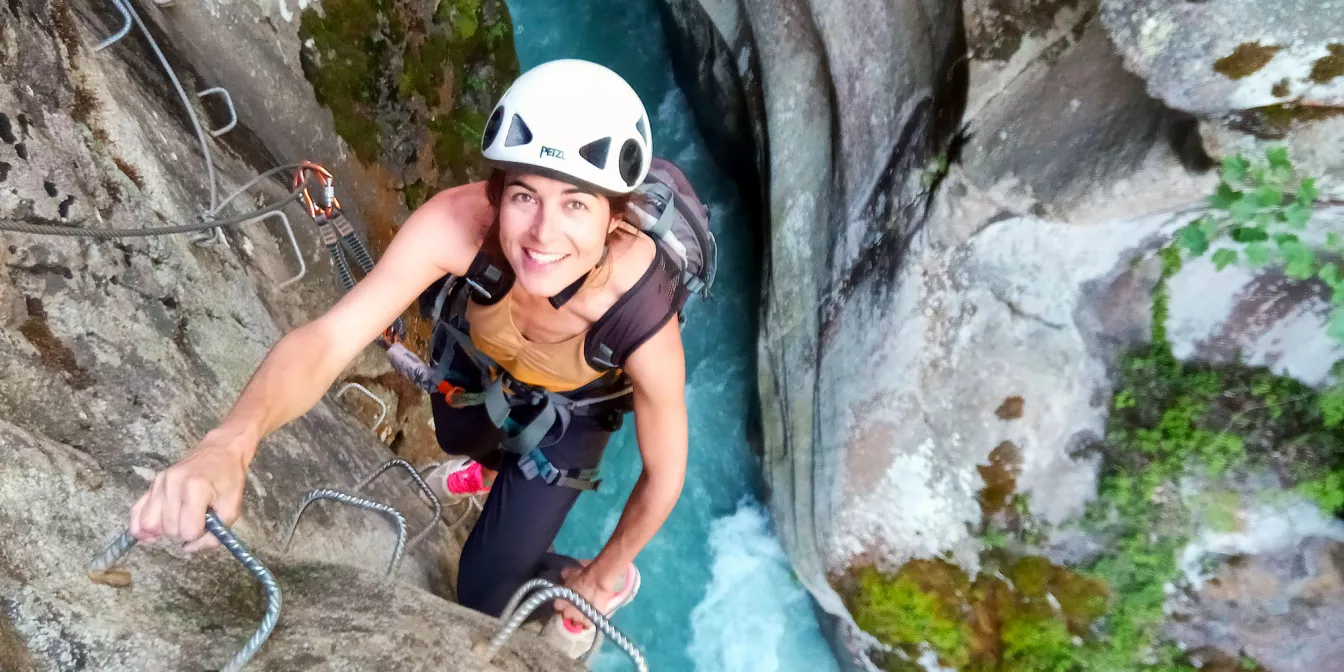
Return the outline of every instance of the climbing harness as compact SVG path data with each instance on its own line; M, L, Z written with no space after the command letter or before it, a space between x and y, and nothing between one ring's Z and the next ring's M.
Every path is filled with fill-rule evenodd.
M604 377L575 392L563 394L523 383L507 373L506 369L475 347L467 333L447 319L436 323L435 331L446 335L479 369L482 392L474 396L463 392L461 386L450 383L452 395L448 401L458 407L482 405L492 422L504 431L505 437L500 443L501 448L519 457L519 465L525 477L530 479L539 477L548 484L582 490L596 490L600 483L597 469L559 470L542 453L545 438L558 426L559 431L552 443L564 435L574 415L593 415L612 412L603 402L614 402L632 393L632 387L624 376ZM451 353L445 349L429 380L438 388L451 377ZM533 415L530 419L515 419L514 411L526 409Z
M266 601L264 614L256 630L243 647L221 668L221 672L239 672L267 640L278 621L282 605L282 594L274 576L231 531L218 517L213 510L208 510L205 519L206 529L219 540L229 553L251 573L262 587ZM137 541L127 529L109 545L90 565L90 574L103 573L113 566L136 545Z
M472 648L485 662L490 662L494 656L537 608L550 601L563 600L573 605L596 627L599 632L618 646L629 656L639 672L648 672L648 665L638 647L610 623L609 619L578 593L566 587L558 586L545 579L533 579L523 584L511 597L500 616L501 626L488 642L479 642ZM595 652L602 643L598 640L590 651Z

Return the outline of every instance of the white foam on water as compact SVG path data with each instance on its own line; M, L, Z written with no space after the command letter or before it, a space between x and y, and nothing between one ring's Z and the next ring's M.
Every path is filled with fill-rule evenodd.
M756 502L748 499L741 503L736 513L712 522L708 546L713 557L712 578L705 596L691 614L692 637L687 652L697 670L707 672L778 672L784 670L835 670L835 662L820 632L807 594L794 578L785 553L769 527L767 515Z
M687 355L687 404L690 421L688 471L682 495L670 517L636 559L644 580L638 599L612 617L615 625L639 646L653 670L735 672L834 671L838 666L821 633L809 594L794 580L788 560L770 528L768 515L752 497L759 487L759 464L749 450L747 434L754 380L756 271L739 260L753 258L751 230L740 209L738 187L718 169L700 137L688 99L675 85L654 0L590 0L584 1L508 0L522 69L557 58L584 58L606 64L626 78L641 96L649 115L655 155L674 161L688 176L701 199L711 205L711 224L718 239L720 260L713 301L691 301L683 342ZM557 552L583 558L595 557L613 531L643 467L630 416L625 427L612 438L603 461L603 490L581 496L555 543ZM626 672L634 669L626 655L608 641L591 666L601 672Z

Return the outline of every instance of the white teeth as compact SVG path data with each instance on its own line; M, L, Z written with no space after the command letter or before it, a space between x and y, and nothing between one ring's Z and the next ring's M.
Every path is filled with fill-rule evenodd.
M530 258L539 263L545 264L554 263L567 255L562 254L544 254L529 249L525 252Z

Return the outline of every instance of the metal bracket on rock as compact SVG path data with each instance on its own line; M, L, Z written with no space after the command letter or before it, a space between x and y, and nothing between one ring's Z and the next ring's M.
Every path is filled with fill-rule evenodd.
M264 614L256 630L243 647L221 668L221 672L237 672L243 668L268 639L278 620L282 606L282 593L273 575L211 510L205 516L205 528L222 543L233 557L247 569L262 587L266 601ZM105 572L123 558L138 542L127 530L111 543L91 564L89 570L91 575Z
M284 552L288 550L303 513L311 503L320 499L331 500L343 504L381 513L391 519L397 530L397 539L392 558L387 571L389 579L395 572L406 547L406 525L404 516L393 507L377 502L326 488L309 492L301 502L283 544Z
M337 399L348 390L352 388L357 389L375 401L382 409L380 415L371 430L376 431L385 418L388 411L387 405L376 395L363 386L357 383L347 383L338 390L335 396Z
M501 626L489 642L477 642L472 651L488 663L505 643L522 625L525 620L541 605L557 599L568 602L577 608L597 629L599 633L606 636L629 656L639 672L648 672L648 666L639 648L617 629L594 606L573 590L556 585L545 579L533 579L523 584L512 596L500 616ZM600 641L590 650L590 654L597 650Z
M237 112L229 92L224 87L214 87L197 92L198 100L212 94L221 96L224 100L230 115L230 120L224 127L209 131L211 137L218 137L230 131L235 128L238 122Z
M209 88L196 93L198 100L212 94L222 97L229 113L229 120L224 126L207 131L202 126L196 110L190 103L184 88L153 36L130 4L130 0L108 0L122 17L123 23L119 30L94 47L95 52L101 51L121 40L138 24L167 77L172 84L185 108L199 143L205 165L206 179L210 192L210 206L202 214L203 221L209 222L227 203L240 194L242 190L222 202L217 199L218 179L205 133L216 138L234 129L239 121L236 107L228 90L218 86ZM284 223L290 243L300 264L300 273L278 285L282 289L302 278L306 272L306 266L289 221L279 210L282 204L276 203L271 210L247 222L261 221L278 213ZM202 247L217 246L225 241L221 227L212 227L190 239L195 244ZM254 185L263 177L280 169L273 169L250 181L247 186Z
M355 492L360 492L380 476L395 467L399 467L408 472L419 489L430 501L434 510L434 518L406 544L408 548L412 548L429 535L433 530L437 522L442 519L442 505L438 498L421 476L410 463L401 458L394 458L385 463L355 487Z
M131 17L124 6L121 4L121 0L111 0L112 3L122 17L123 21L123 25L118 31L95 46L94 51L97 52L105 49L125 37L129 32L133 25Z

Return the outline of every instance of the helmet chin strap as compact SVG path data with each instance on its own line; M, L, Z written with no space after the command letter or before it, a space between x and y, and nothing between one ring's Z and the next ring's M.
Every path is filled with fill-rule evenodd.
M591 274L591 270L582 275L575 281L555 295L549 298L548 300L552 307L558 310L570 300L583 286ZM608 255L609 247L604 245L602 256L594 267L594 270L602 265L606 260Z

